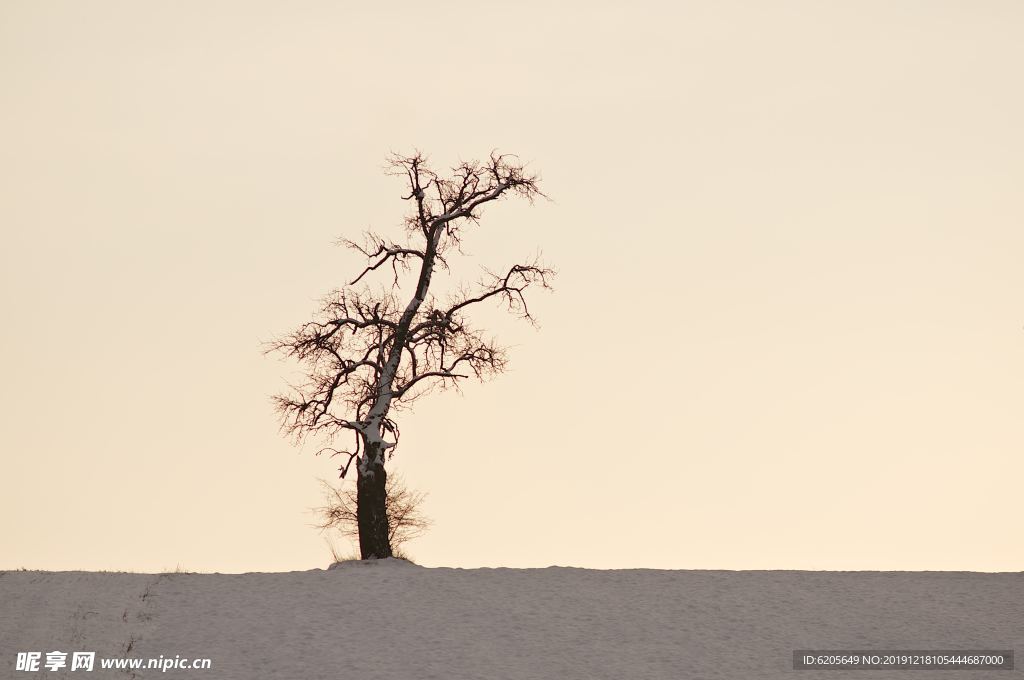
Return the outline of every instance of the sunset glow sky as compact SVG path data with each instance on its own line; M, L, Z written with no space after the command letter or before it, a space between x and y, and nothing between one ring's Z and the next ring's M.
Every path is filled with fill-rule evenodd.
M310 510L322 501L318 478L336 478L337 463L282 438L270 401L295 368L263 353L265 342L308 319L321 295L353 278L362 261L332 243L370 228L400 238L403 184L382 171L388 152L422 150L441 168L497 149L517 154L539 174L552 202L492 204L466 238L465 276L541 254L558 272L554 292L531 297L539 330L494 311L479 318L510 348L511 370L488 383L426 398L401 418L402 441L392 464L426 499L434 527L407 550L425 566L544 566L763 569L920 569L1014 571L1024 569L1020 481L1024 466L1024 89L1024 4L1009 1L506 3L184 2L10 0L0 5L0 268L4 331L0 336L0 568L259 571L323 568L331 558Z

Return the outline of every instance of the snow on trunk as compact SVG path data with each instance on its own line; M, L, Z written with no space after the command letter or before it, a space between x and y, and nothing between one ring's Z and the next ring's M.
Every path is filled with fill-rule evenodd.
M372 476L378 468L382 469L386 450L393 447L396 443L383 440L383 422L389 411L393 397L394 382L401 360L406 337L412 322L421 305L426 298L433 272L439 240L443 230L443 223L435 221L422 262L415 292L402 314L389 353L388 358L381 372L376 389L376 398L364 421L362 432L366 448L358 466L360 476Z

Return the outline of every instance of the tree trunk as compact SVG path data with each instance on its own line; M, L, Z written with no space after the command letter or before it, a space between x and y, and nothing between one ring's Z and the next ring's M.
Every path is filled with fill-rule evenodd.
M383 456L377 456L377 451L368 451L363 452L372 460L377 458L378 462L369 466L369 470L364 474L361 467L357 483L357 516L361 559L384 559L392 556L392 549L390 544L386 502L386 472L382 462ZM375 448L379 444L369 444Z

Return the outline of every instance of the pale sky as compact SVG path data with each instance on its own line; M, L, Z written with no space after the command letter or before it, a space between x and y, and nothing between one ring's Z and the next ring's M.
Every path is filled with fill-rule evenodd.
M0 204L3 332L0 336L0 568L249 571L325 568L331 558L309 510L322 502L318 478L335 478L338 463L282 438L270 401L295 368L263 354L263 343L309 318L319 297L350 279L362 263L331 243L369 228L400 237L402 184L381 171L388 152L421 149L442 166L500 149L527 160L553 202L494 204L466 238L467 267L501 267L540 252L559 273L554 293L533 296L539 331L495 313L482 317L511 349L511 371L486 384L425 399L400 421L403 439L391 467L429 496L424 509L435 525L407 551L426 566L1021 570L1024 379L1024 89L1024 5L1015 1L777 1L493 3L183 2L5 0L0 7Z

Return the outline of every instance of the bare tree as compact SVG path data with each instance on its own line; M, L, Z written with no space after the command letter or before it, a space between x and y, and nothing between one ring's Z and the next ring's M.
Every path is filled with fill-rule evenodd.
M427 494L409 489L399 475L393 473L388 475L386 486L386 508L388 524L388 540L395 554L400 554L401 546L408 541L422 535L431 524L430 520L422 513L421 506ZM323 530L338 529L345 537L358 539L358 506L357 491L350 488L339 488L322 479L327 505L316 509L321 519L318 527Z
M547 287L554 272L536 261L514 265L500 273L487 271L475 286L464 287L442 303L431 294L432 277L438 268L448 269L448 256L457 252L467 226L478 224L484 205L514 194L531 201L541 195L536 176L527 173L515 157L493 153L486 162L461 162L445 178L432 170L423 154L390 157L388 170L405 181L410 209L404 221L405 238L402 244L369 232L364 242L342 241L366 257L368 262L347 287L329 293L316 317L289 335L272 343L270 349L300 361L305 370L306 381L274 399L284 430L300 440L310 436L324 437L329 445L320 450L348 457L339 470L343 479L352 463L356 462L358 534L362 559L385 558L393 555L388 533L385 463L399 442L400 430L391 414L436 387L447 388L470 376L482 380L506 368L506 351L472 326L468 316L475 305L497 301L519 316L533 323L524 293L532 285ZM388 286L374 291L363 280L390 269ZM333 448L334 437L347 432L353 436L353 447L343 450ZM399 274L413 270L413 286Z

